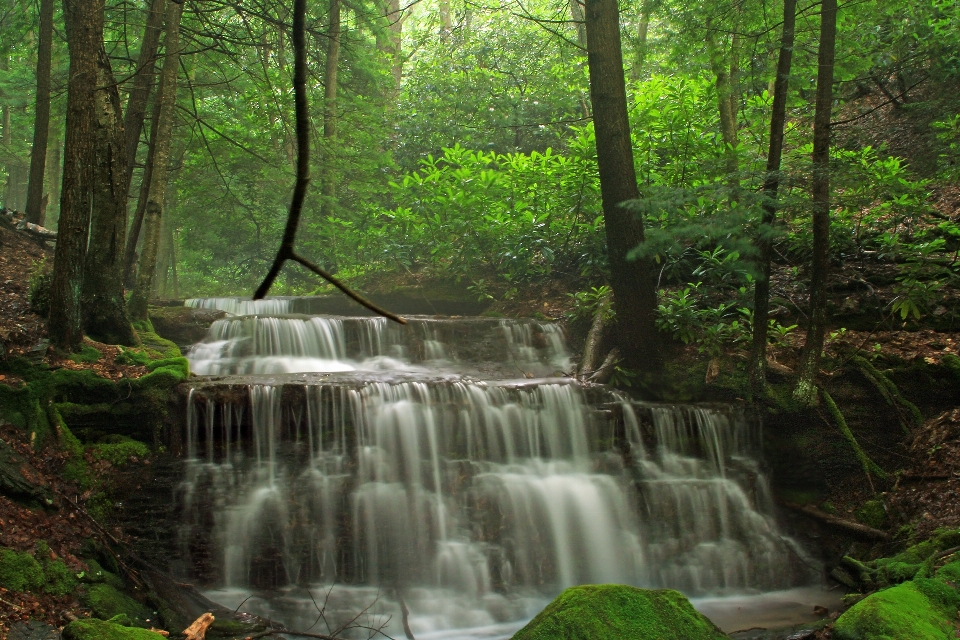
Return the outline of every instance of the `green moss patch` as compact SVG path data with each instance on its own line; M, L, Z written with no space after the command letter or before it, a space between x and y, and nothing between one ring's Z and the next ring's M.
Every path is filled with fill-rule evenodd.
M92 586L81 598L84 605L90 608L93 615L103 620L108 620L117 616L124 615L128 617L134 625L142 627L150 627L154 617L152 611L129 596L119 591L111 585L104 583L100 583Z
M98 362L102 357L102 352L91 346L87 345L83 345L80 351L71 355L69 359L72 361L77 363L90 364Z
M512 638L516 640L719 640L727 637L708 619L696 611L681 593L671 590L649 590L621 585L585 585L567 589Z
M873 594L853 606L836 621L833 636L841 640L915 640L922 638L929 640L952 640L954 636L953 620L957 612L955 602L960 596L942 581L921 579L915 582L907 582Z
M62 634L63 640L158 640L165 637L157 633L144 629L123 626L112 622L94 619L80 620L72 622L63 629Z
M95 445L92 449L92 454L95 460L107 460L112 466L122 467L133 459L142 459L149 456L151 450L143 443L123 436L115 435L107 438L107 442Z
M0 586L12 591L23 592L28 591L37 592L43 587L45 580L43 569L32 555L6 548L0 548Z

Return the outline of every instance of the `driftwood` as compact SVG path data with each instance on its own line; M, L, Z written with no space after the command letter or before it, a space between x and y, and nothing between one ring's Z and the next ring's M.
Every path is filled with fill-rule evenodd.
M612 376L619 358L619 349L614 347L610 352L599 369L591 375L588 381L597 384L604 384L608 382Z
M195 620L190 626L183 631L184 640L205 640L205 636L208 629L215 622L215 618L211 613L206 612Z
M601 351L601 347L610 320L609 315L610 299L608 295L599 305L585 343L583 356L577 376L581 379L587 379L594 373Z
M0 210L0 225L14 232L24 236L42 245L46 241L56 241L57 237L57 232L51 230L41 226L26 221L23 214L14 210L5 208Z
M886 532L852 521L829 514L811 505L801 505L784 501L783 506L812 518L820 522L845 532L857 538L868 540L888 541L891 536Z

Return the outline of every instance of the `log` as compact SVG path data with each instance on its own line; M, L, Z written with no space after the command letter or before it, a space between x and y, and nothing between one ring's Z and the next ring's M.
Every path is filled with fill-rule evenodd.
M215 622L215 618L211 613L206 612L195 620L190 626L183 631L184 640L204 640L207 630Z
M609 381L612 376L616 365L619 360L619 349L614 347L610 352L599 369L590 376L589 382L600 384L604 384Z
M811 505L801 505L789 502L782 502L783 506L812 518L820 522L845 532L857 538L868 540L888 541L891 537L889 533L852 521L843 519L825 512Z
M586 339L583 356L577 378L586 379L592 375L596 368L596 362L600 354L600 350L606 329L609 323L609 315L610 299L608 295L598 306L594 319Z

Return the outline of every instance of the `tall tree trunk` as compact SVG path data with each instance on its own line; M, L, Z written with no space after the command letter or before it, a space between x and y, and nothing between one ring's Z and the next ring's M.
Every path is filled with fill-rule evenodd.
M5 104L0 107L0 119L2 123L3 134L2 139L4 149L9 153L12 142L11 117L9 105ZM14 180L13 163L7 163L6 166L8 176L6 185L4 190L3 207L14 209L14 193L13 182ZM0 55L0 71L8 71L8 55Z
M569 4L571 12L571 17L577 30L577 42L585 51L587 48L587 33L584 14L584 6L580 0L569 0Z
M323 216L332 216L335 208L336 186L335 153L337 133L337 105L338 71L341 25L341 0L329 0L329 26L328 30L325 75L323 137L321 180L321 210Z
M96 120L95 93L98 75L97 57L103 42L104 14L104 0L64 0L64 18L70 57L61 210L52 276L51 304L49 322L49 337L53 346L68 351L78 349L82 339L81 296L91 209L95 159L94 128Z
M391 71L394 79L393 88L395 96L398 91L402 77L402 28L404 19L399 0L379 0L380 9L387 28L385 34L378 30L377 41L377 48L391 60Z
M53 31L52 27L53 17L53 0L40 0L39 33L37 64L37 88L35 108L34 132L26 208L26 215L28 222L41 225L45 223L42 202L44 194L44 181L50 114L51 68Z
M829 163L835 51L837 15L837 0L821 0L821 20L812 161L812 200L813 251L810 290L810 309L805 346L799 370L799 378L793 395L795 400L802 404L813 404L816 400L816 381L826 329L826 279L829 266L830 182Z
M145 228L136 286L130 301L131 316L137 320L147 320L147 304L152 288L159 247L160 227L167 181L170 147L174 122L179 62L179 25L183 6L175 2L169 2L167 12L165 43L165 56L159 92L161 99L151 177L145 215Z
M768 336L770 279L776 204L780 180L780 172L786 116L786 102L795 36L796 0L785 0L781 43L773 92L773 99L770 128L770 138L763 193L764 198L762 222L758 233L759 265L760 276L755 283L752 346L749 368L751 387L757 393L765 387L766 351Z
M124 122L126 158L128 162L125 181L126 191L129 192L133 174L138 146L143 128L150 92L155 80L157 53L162 25L166 0L150 0L146 23L136 70L128 99Z
M722 137L725 149L725 168L730 186L735 189L739 186L738 170L738 161L736 149L737 143L737 134L736 117L734 107L734 98L731 85L730 71L731 65L730 60L725 57L724 52L717 41L716 35L709 21L707 27L706 43L712 71L716 78L715 82Z
M638 81L641 77L645 64L647 52L647 44L650 20L653 9L653 1L647 0L642 4L637 34L637 43L635 55L635 61L630 71L630 77L633 82Z
M93 204L88 251L86 259L82 301L85 332L100 341L110 344L134 345L138 342L127 311L124 297L122 261L126 229L127 163L120 97L107 54L101 44L98 59L97 89L95 96L97 120L95 127L95 159L93 193Z
M444 41L448 40L450 35L452 32L452 23L450 3L449 0L440 0L439 10L441 25L441 39Z
M628 366L647 372L658 371L662 366L658 335L655 327L656 291L649 258L642 258L634 262L627 261L627 253L644 241L642 221L630 210L622 206L624 202L639 199L639 191L636 179L628 118L617 0L587 0L585 15L587 33L590 88L595 131L602 202L620 349Z
M44 225L55 230L59 217L60 185L61 177L60 173L62 156L61 149L61 129L62 125L59 120L55 120L51 126L48 141L48 152L46 158L46 182L48 189L48 206L46 210Z
M130 289L136 287L136 279L135 266L137 259L137 246L146 212L152 178L157 145L158 128L163 97L162 86L157 89L151 123L151 127L147 155L142 174L137 205L126 240L123 268L125 286Z

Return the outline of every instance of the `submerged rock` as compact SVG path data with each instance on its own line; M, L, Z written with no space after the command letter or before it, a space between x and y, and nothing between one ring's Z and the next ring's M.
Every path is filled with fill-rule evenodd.
M960 602L960 593L952 586L940 579L918 578L871 595L854 605L837 620L834 630L834 637L843 640L915 640L921 638L928 640L951 640L955 637L953 620L955 620Z
M651 590L622 585L585 585L567 589L513 637L513 640L718 640L728 637L707 618L695 610L683 594L673 590Z

